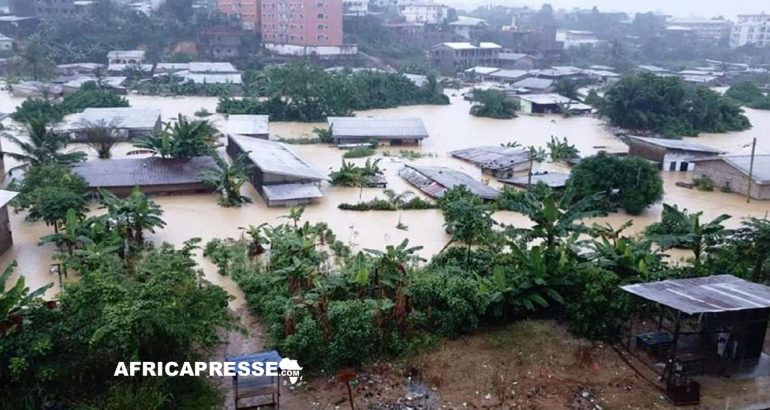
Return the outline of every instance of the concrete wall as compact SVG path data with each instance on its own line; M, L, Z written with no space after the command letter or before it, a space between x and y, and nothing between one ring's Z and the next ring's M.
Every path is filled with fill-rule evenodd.
M6 251L11 247L13 243L8 210L8 206L0 207L0 253L4 253Z
M650 144L645 143L645 142L633 139L629 139L629 155L643 158L660 164L663 162L666 152L665 148Z
M734 192L746 195L748 191L748 177L746 175L724 161L719 159L713 159L715 160L701 161L697 162L697 169L693 176L698 177L706 176L713 180L716 188L721 189L728 187ZM752 198L765 200L770 199L770 184L760 185L755 183L752 184Z

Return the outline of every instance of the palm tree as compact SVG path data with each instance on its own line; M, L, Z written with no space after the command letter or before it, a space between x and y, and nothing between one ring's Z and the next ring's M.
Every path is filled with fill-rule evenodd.
M240 194L241 188L248 179L248 169L250 168L247 153L240 153L229 165L216 151L212 151L211 156L216 163L217 168L208 168L201 173L199 177L201 181L215 188L220 193L219 204L225 207L238 207L245 203L251 202L250 198Z
M216 141L216 128L207 120L189 120L184 116L180 114L174 123L169 122L164 124L164 129L135 144L137 148L149 150L155 155L159 155L164 158L188 159L194 157L208 154L211 150Z
M52 76L54 73L55 64L51 56L51 51L49 47L39 34L33 34L24 41L19 56L23 65L35 81L39 81Z
M647 228L648 237L665 249L672 248L679 248L692 250L695 264L700 264L703 254L721 243L731 232L721 224L732 216L723 214L706 223L701 223L702 212L690 214L685 208L681 210L675 205L663 204L662 221Z
M112 150L119 140L120 136L120 131L117 127L117 123L106 123L103 119L96 122L84 122L82 132L87 145L96 151L99 159L108 159L112 157Z
M3 151L2 155L12 158L20 162L20 164L10 169L9 174L18 169L22 169L48 162L55 162L62 165L70 165L85 160L86 154L80 151L62 152L67 146L71 139L69 134L59 132L50 128L46 120L38 118L29 121L25 126L29 137L28 141L8 133L2 134L6 139L17 145L21 149L19 153Z

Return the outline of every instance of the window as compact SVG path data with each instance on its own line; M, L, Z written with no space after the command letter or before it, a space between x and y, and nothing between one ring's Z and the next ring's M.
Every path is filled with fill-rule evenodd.
M318 19L323 19L325 17L323 13L318 13L317 16Z
M324 30L325 28L326 27L322 24L318 24L317 29L320 30Z

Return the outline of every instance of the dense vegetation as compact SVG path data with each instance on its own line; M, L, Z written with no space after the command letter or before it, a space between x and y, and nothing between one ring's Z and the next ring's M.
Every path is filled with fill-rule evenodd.
M290 223L273 227L250 227L248 237L234 241L214 240L208 252L224 274L232 275L242 288L251 307L269 327L269 343L290 357L303 357L305 369L313 373L361 364L372 359L405 352L441 337L452 337L467 333L484 324L500 323L536 314L566 319L574 333L594 339L616 340L621 325L631 312L640 309L617 286L670 277L706 275L717 269L757 280L767 280L769 249L756 241L770 234L770 224L765 220L745 220L740 236L716 225L709 229L707 246L687 264L669 266L653 243L661 237L631 237L623 234L630 222L618 228L604 225L586 225L584 219L600 215L595 209L601 194L577 200L569 193L559 200L549 190L509 194L501 208L522 213L531 220L531 229L497 224L490 218L493 209L461 187L450 190L440 202L446 229L453 237L449 245L425 265L419 256L420 246L411 246L407 241L378 250L352 251L338 240L325 224L302 223L301 210L291 212ZM737 256L740 261L724 270ZM576 254L577 248L590 250ZM590 240L578 239L585 234Z
M732 86L725 92L725 96L730 98L742 104L751 108L767 110L770 109L770 98L766 95L752 82L745 81Z
M95 82L87 82L78 90L59 101L55 101L43 99L27 99L18 106L12 116L15 121L26 122L42 119L46 121L53 122L59 121L66 115L83 111L86 108L117 107L128 107L129 103L126 99L108 90L102 88Z
M269 114L272 121L323 121L329 116L349 116L355 110L396 107L402 105L427 104L449 104L448 97L441 92L436 83L435 78L430 77L430 84L425 87L419 87L400 74L365 71L353 73L327 73L319 67L306 63L294 63L284 66L268 68L264 74L266 100L255 98L221 98L217 108L217 112L229 114Z
M423 199L409 191L398 193L392 190L386 189L384 191L385 199L377 197L369 201L352 204L346 203L339 204L338 208L343 210L362 211L376 210L383 211L408 210L435 209L438 205Z
M604 100L600 107L600 112L607 117L613 125L633 130L651 131L668 136L696 135L701 132L721 132L736 131L748 129L751 125L741 108L731 100L705 87L688 85L676 77L662 77L651 74L644 73L625 77L612 85L604 96Z
M336 186L355 187L361 187L365 186L373 179L382 177L383 171L379 166L381 158L375 159L373 162L370 158L366 160L363 166L356 166L353 162L342 160L341 168L332 172L329 174L331 184Z
M637 157L620 157L599 153L601 154L583 159L572 171L567 184L577 198L585 198L600 192L604 196L597 202L602 210L608 211L621 208L632 214L639 214L650 205L662 199L663 191L663 183L656 166L644 159Z
M470 113L475 116L499 119L508 119L516 117L515 111L517 107L516 103L510 99L504 91L498 90L491 89L487 90L473 90L473 105L471 106Z

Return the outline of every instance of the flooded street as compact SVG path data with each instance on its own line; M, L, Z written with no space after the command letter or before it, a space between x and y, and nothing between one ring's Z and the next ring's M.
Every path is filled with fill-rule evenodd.
M431 135L421 147L407 147L431 155L414 161L423 164L443 165L461 170L476 178L487 180L475 166L449 157L448 151L479 145L494 145L515 141L524 146L544 146L551 136L567 137L585 157L601 150L624 153L628 148L608 132L603 122L591 117L524 116L511 120L497 120L473 117L468 113L470 104L456 94L449 106L417 106L361 112L359 116L421 117ZM408 239L412 245L423 245L422 256L427 257L439 251L449 239L442 228L443 220L438 210L388 212L384 211L357 212L337 210L339 202L353 203L383 195L381 189L339 188L326 185L323 189L325 197L306 208L304 219L313 222L326 221L341 240L360 248L379 248ZM204 242L216 237L236 237L241 234L239 228L263 223L278 224L285 222L281 217L289 212L284 208L267 208L249 184L247 193L255 202L240 208L221 208L215 194L154 197L163 209L167 227L148 238L178 245L192 237L202 238ZM770 201L753 201L749 204L740 195L690 190L675 186L676 181L689 181L693 176L682 173L662 173L665 183L664 202L674 203L693 211L703 211L707 220L726 212L734 216L726 225L735 226L746 216L764 216L770 208ZM38 238L53 231L44 224L24 222L24 214L10 214L15 246L0 258L3 267L14 260L18 261L17 273L27 277L27 284L33 289L56 279L49 274L53 246L37 246ZM732 134L705 134L696 141L732 152L746 152L743 146L756 136L759 140L757 152L770 154L770 111L746 110L754 129ZM180 113L189 116L202 108L214 113L218 98L208 97L169 98L131 95L129 99L132 106L161 108L164 121ZM339 167L343 151L324 145L292 145L296 150L324 173ZM634 219L633 233L658 220L662 205L656 204L641 215L633 218L623 212L600 219L617 226L629 219ZM311 136L313 127L326 124L271 123L271 138L293 138ZM396 174L405 160L394 157L383 157L381 165L385 168L389 188L396 191L415 190ZM222 286L236 296L233 307L242 306L243 296L229 277L221 277L210 263L201 260L201 266L209 280ZM498 221L510 224L527 224L521 215L503 211L494 216ZM4 93L0 98L0 111L9 112L22 101ZM115 157L123 156L132 146L123 143L114 152ZM223 130L225 122L220 114L208 117ZM553 164L540 164L534 170L560 168ZM407 231L396 229L399 221L409 227ZM5 149L14 150L7 141L2 141ZM490 180L489 185L500 187L498 182ZM14 164L7 158L6 170Z

